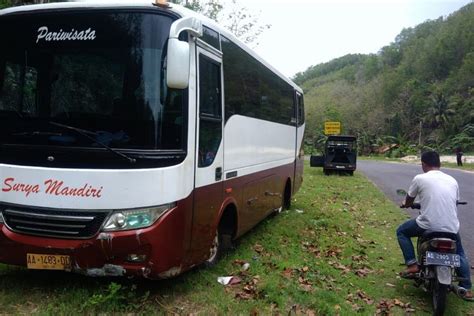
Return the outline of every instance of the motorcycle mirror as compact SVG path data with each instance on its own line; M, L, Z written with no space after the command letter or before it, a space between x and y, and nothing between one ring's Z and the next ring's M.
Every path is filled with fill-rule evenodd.
M397 195L402 196L406 196L407 194L407 192L405 190L401 189L397 189L396 191Z

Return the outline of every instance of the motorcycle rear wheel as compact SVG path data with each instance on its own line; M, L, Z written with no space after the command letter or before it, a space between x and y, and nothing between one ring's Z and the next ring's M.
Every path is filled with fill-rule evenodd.
M436 278L435 279L431 281L432 304L433 306L433 315L436 316L440 316L444 315L444 313L446 306L446 301L448 290L448 285L440 284Z

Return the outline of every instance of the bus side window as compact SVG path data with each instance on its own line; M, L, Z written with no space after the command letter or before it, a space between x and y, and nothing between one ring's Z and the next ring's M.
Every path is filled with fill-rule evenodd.
M297 96L297 104L298 126L299 126L303 125L305 121L304 110L304 104L303 97L302 95L298 93Z
M222 136L222 121L221 98L221 85L220 64L200 54L199 61L199 86L200 118L198 167L205 167L210 166L213 162L220 144Z

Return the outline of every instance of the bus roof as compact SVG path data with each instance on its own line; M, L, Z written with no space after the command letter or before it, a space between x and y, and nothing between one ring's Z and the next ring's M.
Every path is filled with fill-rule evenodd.
M25 5L7 8L0 11L0 16L18 13L24 13L36 11L40 11L68 9L82 9L115 8L158 8L152 0L74 0L65 2L57 2L41 4ZM178 16L183 17L194 17L201 21L206 26L220 33L231 40L288 83L296 90L302 93L302 89L298 86L290 79L272 66L230 32L212 20L198 13L173 3L169 3L168 8L160 7L163 10L167 10L174 13Z

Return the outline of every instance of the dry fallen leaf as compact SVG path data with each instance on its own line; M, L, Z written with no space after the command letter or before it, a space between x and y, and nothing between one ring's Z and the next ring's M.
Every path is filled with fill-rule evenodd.
M240 259L235 259L233 262L233 264L238 265L242 265L246 263L247 263L247 261Z
M339 270L342 270L342 274L343 274L347 273L351 271L350 267L344 265L339 262L335 262L329 261L328 263L333 267Z
M360 277L364 277L368 275L368 274L373 272L373 271L367 268L363 268L355 270L355 274Z
M263 246L257 243L258 244L255 244L253 248L256 252L260 254L262 252L263 252L264 249Z
M342 252L342 249L339 248L334 246L334 247L329 248L325 253L325 257L339 257Z
M394 303L397 307L398 306L404 307L404 303L398 299L394 299Z
M365 292L361 290L357 290L356 293L357 296L368 305L372 305L374 302Z
M292 277L293 269L289 268L285 268L282 273L282 274L285 278L290 279Z
M317 315L315 311L310 309L309 309L307 310L306 311L306 316L315 316Z

